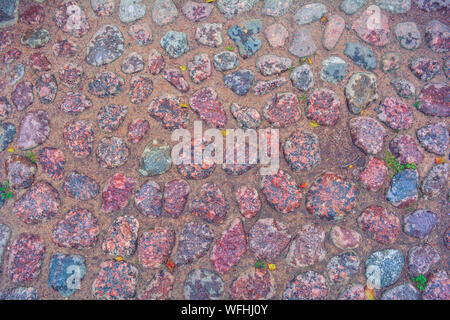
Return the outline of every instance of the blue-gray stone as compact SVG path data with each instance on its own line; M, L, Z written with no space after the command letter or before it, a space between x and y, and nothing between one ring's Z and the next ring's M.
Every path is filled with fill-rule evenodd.
M174 31L170 30L161 38L160 42L161 46L171 57L176 58L181 56L189 51L189 47L186 33L182 32Z
M391 13L398 14L405 13L409 11L411 7L411 0L377 0L377 5L382 9Z
M174 3L170 0L156 0L152 6L152 18L155 23L160 26L166 25L171 23L175 21L178 15L178 10Z
M393 206L402 208L406 207L413 202L417 201L418 197L418 174L416 170L412 169L404 169L404 170L394 175L390 186L386 195L387 200L390 201Z
M138 20L144 17L146 12L146 8L145 4L141 4L142 0L122 0L120 1L119 10L119 18L121 22L128 23Z
M253 83L254 79L254 73L247 69L243 69L234 72L225 76L224 77L224 81L225 85L238 95L241 96L245 95L250 89Z
M171 167L172 163L170 146L166 144L159 144L158 140L154 140L146 146L142 154L140 161L140 165L138 171L141 175L146 176L151 176L160 175L168 171Z
M391 288L393 289L386 290L382 295L381 300L420 300L420 295L419 291L410 284L406 283L401 285Z
M261 40L256 36L262 29L262 21L257 19L244 22L243 26L235 25L228 29L228 33L229 37L233 40L238 48L240 54L242 58L246 59L250 57L255 53L261 48Z
M18 9L19 1L17 0L0 0L0 28L4 28L12 25L17 23L18 15Z
M11 231L9 227L5 225L1 224L0 225L0 276L2 273L2 269L4 253L8 244L11 235ZM0 208L2 207L5 200L4 199L0 199Z
M277 17L286 14L293 1L291 0L265 0L263 6L262 10L262 14L265 15Z
M399 78L395 78L391 80L391 84L398 95L400 97L408 99L412 98L415 94L415 88L414 84L410 81L406 79Z
M340 6L341 11L345 12L347 15L351 15L353 14L360 9L366 4L367 0L343 0Z
M31 287L25 288L27 287L15 287L17 288L13 288L2 290L0 290L0 300L39 300L40 298L36 289Z
M450 139L449 133L445 122L440 122L427 125L418 129L416 133L418 139L421 145L429 152L434 153L438 155L445 155L446 151L447 151Z
M80 289L80 284L86 273L85 260L83 256L79 255L57 253L52 256L49 273L48 282L49 287L59 292L62 296L67 297L71 296L76 290Z
M218 0L217 2L217 6L220 12L228 19L230 19L237 15L251 10L253 7L259 0Z
M4 123L0 124L0 151L2 151L6 149L11 142L13 142L15 134L16 134L16 128L13 124L9 123Z
M427 237L439 223L439 218L437 214L428 210L423 210L421 209L409 214L404 217L403 222L403 229L406 234L412 237L423 239Z
M294 17L296 19L296 23L299 25L303 25L311 23L316 21L320 19L327 13L327 9L326 6L321 3L310 3L312 4L307 4L303 6L299 9Z
M334 83L338 83L344 79L347 73L347 64L344 60L339 57L332 56L322 61L321 79L328 82Z
M449 0L415 0L416 5L421 9L428 12L436 11L441 10L445 8L448 8L450 4Z
M358 42L346 42L346 48L344 54L354 61L355 65L361 66L368 70L372 70L377 67L377 63L374 55L371 49L365 46Z
M18 65L17 63L9 73L9 79L10 77L9 85L12 86L13 86L22 79L25 73L25 68L23 64L19 63Z
M298 57L305 57L313 55L317 50L317 48L312 37L308 29L304 28L299 28L294 32L289 52Z
M423 180L421 185L421 189L425 199L431 199L436 197L443 193L447 190L448 182L448 163L443 163L441 164L437 164L432 167L427 174L427 176Z
M116 26L112 25L104 25L94 34L87 47L86 62L91 65L96 66L100 66L111 63L120 57L124 53L125 47L125 41L123 36L120 30Z
M228 51L224 51L214 55L213 60L215 68L219 71L226 71L234 69L238 67L240 63L237 54L233 52Z
M311 69L308 64L303 64L303 65L296 67L290 74L290 79L294 87L302 91L306 91L314 86L314 77Z
M400 275L402 271L404 264L404 258L400 250L394 249L385 249L387 250L377 251L371 254L366 261L366 273L365 273L367 280L369 286L375 289L379 289L390 286L396 282Z
M37 28L39 29L32 29L24 32L21 37L21 42L23 45L27 45L34 49L43 47L44 46L49 42L51 38L50 34L48 30L41 28Z
M421 35L416 23L414 22L404 22L397 24L394 28L394 33L401 46L406 49L410 50L414 50L419 48L421 44Z

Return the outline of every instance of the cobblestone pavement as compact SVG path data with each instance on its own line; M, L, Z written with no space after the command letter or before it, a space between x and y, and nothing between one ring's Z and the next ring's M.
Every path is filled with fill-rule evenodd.
M449 260L450 241L448 180L450 95L450 30L447 0L334 0L318 2L289 0L218 0L214 1L160 0L0 0L0 190L0 299L450 299ZM270 175L260 175L261 163L215 164L206 159L197 165L176 165L171 157L172 134L177 128L192 131L197 120L206 128L219 128L226 137L229 129L279 129L280 169ZM206 148L210 141L191 141Z

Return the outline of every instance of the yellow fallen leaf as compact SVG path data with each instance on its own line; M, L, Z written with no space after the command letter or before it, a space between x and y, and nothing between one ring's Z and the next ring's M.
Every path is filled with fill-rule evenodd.
M125 259L121 256L118 256L114 258L117 262L123 261Z
M276 269L276 265L274 264L268 264L268 267L270 271L274 271Z
M10 147L6 150L11 153L15 152L15 149L12 147Z
M206 0L206 3L210 3L216 1L214 0Z
M180 104L179 106L183 108L189 108L189 105L185 104Z
M366 297L370 300L375 300L375 295L374 290L366 286L365 289L365 293Z
M353 166L354 165L349 165L349 168L352 168Z
M188 68L184 65L179 65L179 68L183 71L184 71Z
M230 132L231 131L225 130L221 130L221 132L224 137L228 135Z
M436 157L435 160L435 164L442 164L446 162L446 161L445 159L440 157Z
M319 125L316 121L312 120L314 121L310 121L309 124L311 127L319 127Z

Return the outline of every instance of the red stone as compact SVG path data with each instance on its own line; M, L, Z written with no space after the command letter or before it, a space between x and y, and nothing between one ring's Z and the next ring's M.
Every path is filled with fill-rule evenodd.
M362 229L370 233L373 239L380 243L385 244L392 244L396 239L400 232L401 224L400 219L392 213L389 213L384 207L372 205L365 209L361 215L358 219L358 223Z
M102 211L108 213L119 210L124 209L127 205L130 198L133 192L135 184L136 183L134 179L126 177L121 173L117 173L109 179L108 183L102 192Z
M138 253L139 263L142 267L147 268L158 268L166 263L167 260L170 255L175 244L176 237L175 236L175 231L161 228L156 228L156 229L143 233L139 240L138 249Z
M382 160L373 157L369 161L359 177L359 179L366 188L370 191L378 191L382 187L388 176L388 170L385 164Z
M246 248L246 237L244 232L244 228L241 220L237 218L231 223L229 228L223 232L221 237L216 243L212 249L211 257L211 261L215 268L219 273L225 273L232 267L237 264L240 258L245 254Z

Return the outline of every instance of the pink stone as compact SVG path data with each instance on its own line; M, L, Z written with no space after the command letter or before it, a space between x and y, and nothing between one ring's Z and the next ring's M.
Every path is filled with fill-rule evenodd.
M149 51L148 62L148 66L150 73L154 75L159 74L164 67L165 65L164 59L160 52L155 49L153 49Z
M369 191L378 191L383 185L388 175L388 170L386 166L383 161L377 158L371 158L367 164L361 175L359 179L363 184Z
M344 250L347 249L354 249L358 247L360 243L361 239L361 235L357 232L349 228L345 227L338 226L334 226L330 231L330 238L333 244L337 247Z
M121 173L117 173L109 179L108 183L102 193L102 211L106 212L110 212L120 210L126 207L131 196L136 182L132 179L125 176Z
M311 223L301 227L296 237L290 247L286 258L287 264L293 267L307 267L323 260L326 255L326 250L324 245L325 233L322 227L317 223Z
M380 12L380 8L374 5L367 8L358 19L354 21L352 28L356 31L357 35L364 41L372 45L379 46L385 46L389 41L390 32L388 22L388 17ZM379 14L379 22L377 18L373 18Z
M244 232L244 228L241 220L237 218L231 223L229 228L225 230L221 237L213 247L211 257L211 261L217 271L222 274L227 272L231 267L235 265L244 254L246 250L246 237Z
M341 36L345 27L345 19L338 15L332 15L328 20L323 36L323 45L327 50L331 50L335 47Z
M275 48L284 46L285 43L289 35L288 31L283 25L279 23L275 23L266 28L264 32L266 38L270 45L270 46Z

